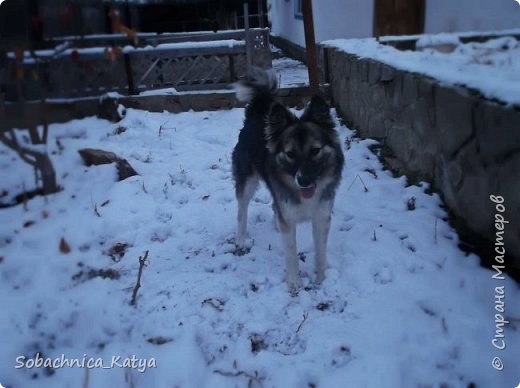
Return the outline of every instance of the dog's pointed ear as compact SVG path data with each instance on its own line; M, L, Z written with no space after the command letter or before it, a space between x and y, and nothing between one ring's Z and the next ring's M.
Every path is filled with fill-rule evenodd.
M314 122L319 125L329 129L334 129L335 125L330 113L330 108L327 102L322 98L318 96L313 96L310 102L302 115L301 120Z
M295 116L285 107L279 103L274 103L271 108L269 113L266 118L265 137L267 142L267 146L270 151L274 153L274 145L276 141L280 135L284 130L296 120Z

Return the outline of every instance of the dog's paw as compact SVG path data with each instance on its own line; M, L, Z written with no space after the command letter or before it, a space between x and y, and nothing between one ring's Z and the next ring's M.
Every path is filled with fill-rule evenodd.
M288 276L287 279L287 284L291 295L294 296L298 295L299 292L302 287L302 281L299 275L295 275L297 276Z
M325 280L325 270L323 269L319 270L317 270L316 274L315 283L319 285L320 284Z
M251 249L250 247L244 247L236 246L234 250L232 251L233 255L238 256L243 256L249 253Z
M240 238L242 239L237 239L234 243L235 249L232 251L233 255L238 256L243 256L249 253L250 252L254 242L251 238Z

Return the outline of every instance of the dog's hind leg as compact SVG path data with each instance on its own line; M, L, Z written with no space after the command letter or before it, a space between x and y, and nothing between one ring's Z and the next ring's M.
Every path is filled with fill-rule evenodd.
M238 246L243 246L245 241L247 238L247 221L248 209L249 203L253 196L258 186L259 181L259 177L257 175L253 175L246 178L245 181L237 185L236 193L238 205L237 226L237 233L236 242Z
M314 217L312 221L313 233L313 237L315 249L316 280L317 283L321 283L325 277L325 271L327 267L326 250L327 252L327 242L330 228L331 218L330 213L326 216L321 214Z

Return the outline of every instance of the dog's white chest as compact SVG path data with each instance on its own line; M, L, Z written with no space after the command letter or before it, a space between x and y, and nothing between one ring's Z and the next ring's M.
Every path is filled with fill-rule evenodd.
M300 223L312 220L312 219L318 215L325 216L329 215L331 210L331 201L320 201L318 195L316 195L309 199L303 199L300 204L296 204L286 201L281 204L281 209L284 219L293 223Z

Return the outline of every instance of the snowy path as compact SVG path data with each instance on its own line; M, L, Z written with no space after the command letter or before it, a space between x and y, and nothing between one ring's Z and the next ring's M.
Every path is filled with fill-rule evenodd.
M104 387L108 386L203 387L284 387L366 387L451 386L514 387L520 380L517 363L520 358L519 306L520 291L514 281L491 279L492 273L479 267L477 256L466 256L457 247L457 235L444 220L446 215L437 196L424 193L427 186L407 186L405 178L393 178L369 149L376 142L353 138L353 132L337 123L345 146L347 164L337 198L331 230L327 279L319 288L312 287L312 248L308 224L298 231L299 249L308 260L300 263L305 289L292 298L285 287L282 245L272 220L269 193L262 187L251 203L249 225L254 244L250 253L240 257L232 255L235 224L235 204L229 158L243 119L243 108L228 111L169 114L132 110L116 125L93 117L53 126L49 144L63 191L47 198L34 198L24 207L0 209L0 291L2 347L0 354L0 383L7 387ZM107 367L114 356L155 359L156 366L141 373L134 368L90 369L76 367L57 369L15 369L17 356L33 357L38 350L46 358L101 358ZM84 167L76 150L87 147L110 150L127 159L141 175L117 183L115 165ZM29 187L32 172L1 148L2 188L15 193L24 179ZM497 350L490 344L495 332L494 287L506 286L506 316L513 322L505 328L507 350ZM144 269L135 308L129 305L139 266L138 259L148 249L150 262ZM501 356L505 367L500 373L490 365L494 356ZM61 237L70 245L70 253L60 252ZM112 247L126 243L123 257ZM415 209L408 211L407 202L415 196Z

